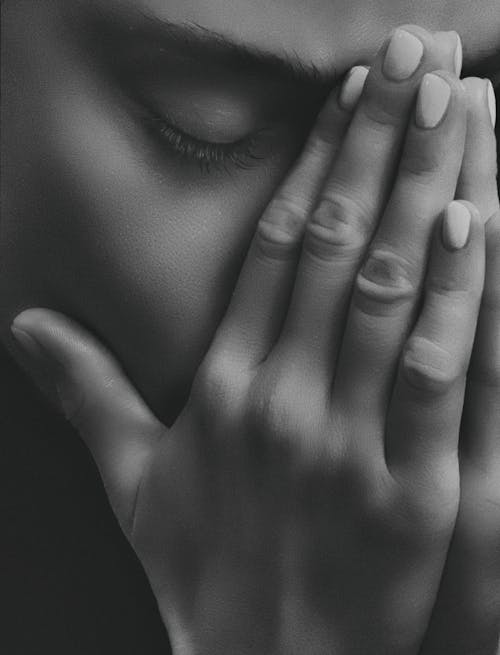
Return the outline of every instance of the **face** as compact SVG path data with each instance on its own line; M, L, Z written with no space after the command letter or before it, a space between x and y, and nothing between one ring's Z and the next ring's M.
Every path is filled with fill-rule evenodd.
M464 43L464 75L492 75L495 50L500 48L500 16L496 0L471 3L467 0L311 0L306 6L299 0L211 0L201 3L194 0L44 0L36 3L14 0L3 5L3 215L0 245L2 314L0 326L2 342L10 349L9 324L24 307L48 306L74 317L110 347L155 413L170 424L186 399L194 375L228 302L258 217L298 153L328 88L354 64L369 63L391 27L413 22L432 30L458 30ZM229 43L233 41L246 47L244 54Z

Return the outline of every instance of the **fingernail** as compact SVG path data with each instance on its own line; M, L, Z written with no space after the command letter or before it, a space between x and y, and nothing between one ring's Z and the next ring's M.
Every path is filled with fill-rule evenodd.
M11 332L17 343L18 343L22 350L26 352L29 356L39 360L43 359L43 353L38 343L26 331L19 328L13 323L11 326Z
M459 34L455 32L457 40L457 43L454 56L454 63L455 73L459 78L461 73L463 60L463 51L461 38Z
M23 327L18 326L15 318L10 328L12 336L22 352L27 356L26 370L35 385L42 393L55 410L61 411L61 400L57 385L59 370L56 362L48 356L46 349Z
M471 215L467 207L458 201L452 201L445 210L442 227L442 241L445 248L452 251L462 249L466 244L469 236L471 223Z
M23 328L17 326L14 321L10 328L13 336L20 350L26 357L29 370L36 383L43 382L43 386L46 386L46 381L52 371L52 367L51 363L48 359L45 351L36 340Z
M357 103L362 93L369 70L366 66L353 66L349 72L343 84L340 95L339 100L342 107L347 110L352 110Z
M434 33L434 38L441 43L445 44L450 48L450 52L453 52L453 69L458 78L460 77L462 66L463 57L462 42L458 33L454 30L449 30L447 31L438 31Z
M448 107L451 95L451 89L446 80L439 76L428 72L423 78L419 89L416 108L416 123L418 127L427 128L433 128L437 126L443 118Z
M496 99L492 82L489 80L487 80L487 102L491 120L493 128L495 128L496 122Z
M54 371L57 365L44 346L28 331L24 325L19 325L16 317L12 323L10 328L13 336L22 351L37 365L39 369L47 373Z
M393 34L386 52L383 64L383 72L386 77L392 80L399 81L409 78L417 69L423 56L424 48L423 44L417 37L402 29L397 29Z

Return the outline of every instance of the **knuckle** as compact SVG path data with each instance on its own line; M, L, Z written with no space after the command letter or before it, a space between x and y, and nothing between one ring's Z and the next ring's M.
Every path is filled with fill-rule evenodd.
M267 379L262 379L253 387L253 391L246 405L245 424L249 426L252 433L265 442L267 450L279 452L284 457L283 461L300 468L311 455L318 442L322 424L321 412L315 412L307 411L299 400L304 395L299 381L290 376L269 374Z
M319 259L329 261L334 257L344 254L357 253L364 246L366 229L364 217L365 213L358 202L344 195L336 194L337 195L322 198L320 202L313 212L311 219L305 226L305 247L310 254Z
M433 539L439 536L446 538L453 526L455 520L460 494L460 484L457 464L451 460L447 462L440 462L427 471L425 475L420 474L408 476L408 470L400 478L396 470L392 470L391 475L396 485L396 490L393 506L390 513L394 525L398 522L402 532L410 536L415 545L428 541L429 537Z
M447 539L453 529L454 522L458 508L459 495L458 490L455 485L455 489L450 491L449 495L443 495L436 492L434 497L430 498L427 494L416 495L408 502L404 508L404 514L407 520L407 528L412 534L414 539L426 541L430 538L434 541L437 538Z
M294 473L296 482L304 492L316 498L325 490L332 499L342 499L350 505L358 516L371 523L381 520L385 510L387 498L386 494L387 488L380 483L371 462L365 458L351 452L348 443L342 438L332 438L331 431L323 431L321 439L314 439L310 432L299 448L294 451L297 456L294 460Z
M442 347L426 338L413 336L409 339L404 350L402 360L402 370L405 381L413 390L434 395L441 395L446 393L455 386L466 375L460 362Z
M206 416L225 415L229 417L237 408L242 390L244 377L240 360L235 354L229 351L222 351L215 353L209 353L198 370L197 374L193 383L191 394L197 405Z
M363 457L345 454L337 464L335 477L338 485L349 491L350 496L356 507L373 520L383 519L386 511L390 507L391 491L388 479L382 471L378 470L372 461Z
M292 432L297 432L298 426L296 404L296 398L289 387L282 382L271 384L264 384L254 393L247 409L247 419L252 428L258 432L262 432L276 441L283 442L292 441Z
M416 284L413 280L411 263L403 257L387 250L379 249L373 249L369 254L363 266L356 279L356 292L354 296L354 302L368 313L374 313L384 312L384 308L389 309L394 306L411 300L416 295Z
M345 454L340 456L335 464L334 473L329 475L333 480L333 484L330 488L332 497L346 499L364 525L366 530L372 534L389 535L400 540L411 541L416 530L413 521L408 521L408 514L402 506L402 497L401 491L395 483L387 467L361 457L358 461Z
M303 229L307 214L307 210L301 201L282 198L275 198L258 223L256 230L256 243L261 254L270 259L286 259L294 256L301 241Z

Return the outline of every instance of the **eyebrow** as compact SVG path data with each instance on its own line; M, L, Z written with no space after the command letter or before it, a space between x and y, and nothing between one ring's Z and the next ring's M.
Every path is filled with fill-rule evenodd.
M320 68L312 62L307 62L300 58L295 51L284 51L280 54L243 42L192 21L177 23L148 12L137 7L124 9L110 5L104 7L100 4L96 7L98 13L114 26L122 25L128 34L136 32L144 36L153 48L155 44L160 52L176 46L194 60L217 63L227 69L239 73L277 79L310 93L313 98L324 98L342 76L335 67ZM477 76L491 78L497 86L500 78L500 46L488 51L483 49L474 59L464 57L464 64L461 77Z
M190 58L219 64L231 71L268 78L273 78L309 91L315 96L323 96L339 81L339 73L333 66L328 69L321 69L312 62L305 62L293 51L279 53L266 50L253 45L240 42L227 35L218 32L192 21L177 23L150 13L138 8L123 10L111 7L101 8L98 12L114 24L122 24L128 34L138 33L146 38L149 46L157 46L160 51L176 47Z

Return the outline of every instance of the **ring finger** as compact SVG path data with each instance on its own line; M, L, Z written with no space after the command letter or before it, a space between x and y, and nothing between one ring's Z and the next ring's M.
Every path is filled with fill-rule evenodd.
M305 229L304 242L289 310L276 351L276 356L301 361L313 370L315 376L324 377L325 388L329 388L345 320L344 316L355 272L385 204L393 182L410 108L423 73L443 65L442 37L439 43L428 31L416 26L408 26L397 29L379 52L373 64L361 98L337 157ZM449 51L453 52L458 42L456 33L448 33Z
M360 393L364 399L366 420L384 419L401 349L408 334L420 297L420 291L425 272L429 241L436 219L449 203L453 200L463 155L466 127L466 111L465 92L457 77L443 70L425 76L421 84L414 113L410 124L395 186L363 267L357 278L339 361L335 388L344 405L348 408L359 402ZM451 207L451 211L463 211L456 202Z
M217 331L212 347L212 353L220 348L235 353L244 353L245 366L254 366L266 357L280 330L293 283L304 226L324 177L336 154L338 147L352 117L352 111L361 93L368 71L366 67L358 66L352 69L341 90L336 87L330 94L320 112L299 158L274 195L259 221L236 285L230 305Z

